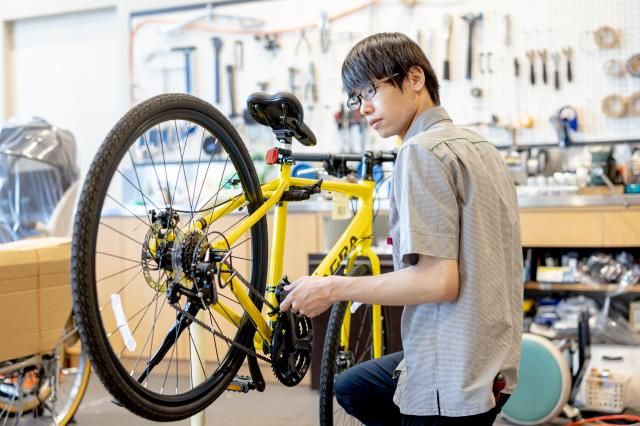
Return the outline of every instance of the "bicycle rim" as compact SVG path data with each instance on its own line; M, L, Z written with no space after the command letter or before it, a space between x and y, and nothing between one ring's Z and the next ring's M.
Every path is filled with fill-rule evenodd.
M253 326L229 287L217 290L217 297L226 307L215 310L196 283L198 279L196 266L210 261L209 246L223 247L235 270L247 278L257 293L264 293L266 224L263 218L237 241L229 242L227 238L261 203L261 195L250 158L235 131L219 112L199 99L186 95L160 95L135 107L116 125L103 144L90 170L80 199L74 233L73 253L74 271L73 280L75 309L83 342L88 344L91 360L101 380L118 401L137 414L153 420L167 421L185 418L204 408L222 393L242 363L244 352L199 326L180 310L187 311L232 341L244 346L250 345L254 332ZM246 197L239 212L234 212L200 231L193 226L195 217L229 205L239 197ZM169 298L169 293L178 285L199 295ZM250 293L252 301L260 308L259 298Z

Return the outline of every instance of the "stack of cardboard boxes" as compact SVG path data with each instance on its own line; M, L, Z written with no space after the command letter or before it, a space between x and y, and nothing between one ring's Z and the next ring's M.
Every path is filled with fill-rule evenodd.
M70 242L68 238L39 238L19 241L0 245L0 361L8 360L40 353L51 353L63 334L65 324L71 316L70 263Z

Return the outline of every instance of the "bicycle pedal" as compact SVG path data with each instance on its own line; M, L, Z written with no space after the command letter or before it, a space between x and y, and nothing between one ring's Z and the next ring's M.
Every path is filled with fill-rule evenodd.
M238 375L231 382L227 387L227 391L247 393L251 390L257 389L251 377Z

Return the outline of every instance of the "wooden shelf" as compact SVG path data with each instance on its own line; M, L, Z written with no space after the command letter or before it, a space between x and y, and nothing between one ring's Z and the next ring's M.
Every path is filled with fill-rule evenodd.
M530 281L524 284L525 290L556 291L594 292L600 292L604 293L615 290L618 286L617 284L587 284L577 283L573 284L567 283L545 283ZM640 293L640 284L637 284L627 289L626 293Z

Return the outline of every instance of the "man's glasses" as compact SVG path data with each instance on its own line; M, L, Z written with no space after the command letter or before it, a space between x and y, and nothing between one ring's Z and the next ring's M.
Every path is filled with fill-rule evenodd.
M362 100L368 100L372 99L375 95L380 84L385 82L399 75L399 72L392 75L377 81L376 83L371 82L368 85L361 89L359 94L355 94L350 97L347 101L347 106L350 110L354 111L360 108Z

